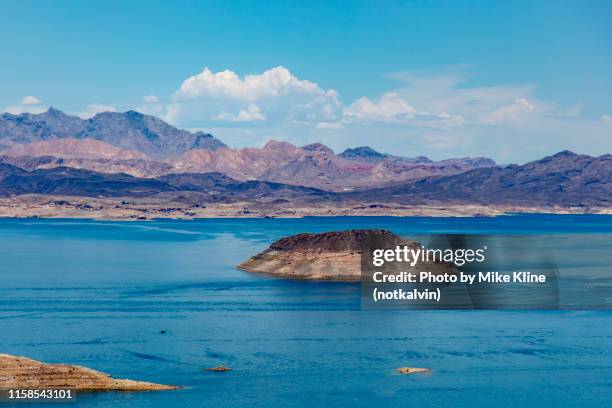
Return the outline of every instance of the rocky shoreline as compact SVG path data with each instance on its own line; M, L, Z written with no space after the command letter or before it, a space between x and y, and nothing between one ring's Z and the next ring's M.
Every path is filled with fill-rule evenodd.
M110 375L81 366L64 364L49 364L23 357L4 354L0 354L0 389L70 389L78 391L100 391L104 390L115 391L148 391L171 390L181 388L176 386L124 379L114 379Z
M171 201L153 199L115 198L100 198L28 194L14 197L0 198L0 218L76 218L125 221L155 219L240 218L300 218L310 216L399 216L450 217L496 216L514 213L588 214L612 214L612 208L514 206L462 204L403 205L389 202L365 204L297 204L289 202L276 202L258 201L227 203L210 203L200 204L188 197Z

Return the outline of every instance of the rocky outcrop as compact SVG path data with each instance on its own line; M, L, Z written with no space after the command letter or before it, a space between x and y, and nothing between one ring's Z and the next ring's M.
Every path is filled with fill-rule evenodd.
M238 265L237 268L247 271L299 279L346 281L361 281L362 251L374 248L392 248L398 245L406 245L410 247L420 247L420 243L404 239L386 230L347 230L349 231L329 232L314 234L304 233L283 238L271 244L269 248ZM415 269L429 270L433 273L442 272L450 272L455 269L447 264L424 262L415 264Z
M13 388L26 389L69 389L86 391L105 390L138 391L169 390L176 389L180 387L123 379L115 379L107 374L81 366L62 364L48 364L27 358L4 354L0 354L0 389L9 389Z

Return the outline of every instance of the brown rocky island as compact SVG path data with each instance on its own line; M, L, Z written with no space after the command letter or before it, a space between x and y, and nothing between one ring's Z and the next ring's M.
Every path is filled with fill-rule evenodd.
M317 234L305 233L285 237L271 244L269 248L238 265L237 268L247 271L297 279L344 281L351 281L355 282L361 280L361 259L364 248L390 248L399 245L406 245L410 247L420 247L420 243L410 240L404 239L386 230L350 230L346 231L326 232ZM419 262L413 267L417 269L425 267L434 273L439 272L454 272L454 267L441 263Z
M110 375L81 366L62 364L49 364L23 357L0 354L0 389L70 389L80 391L101 391L105 390L124 391L143 391L172 390L180 387L123 379L114 379Z

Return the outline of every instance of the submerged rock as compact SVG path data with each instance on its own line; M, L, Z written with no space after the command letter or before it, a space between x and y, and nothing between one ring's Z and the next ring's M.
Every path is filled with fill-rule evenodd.
M427 368L409 367L401 367L396 369L396 371L402 374L426 373L432 372L431 371L431 370Z
M205 371L220 372L231 371L231 368L226 367L222 365L218 366L210 368L206 368Z
M81 366L62 364L49 364L23 357L0 354L0 389L69 389L87 391L112 390L135 391L172 390L180 387L123 379L114 379L110 375Z

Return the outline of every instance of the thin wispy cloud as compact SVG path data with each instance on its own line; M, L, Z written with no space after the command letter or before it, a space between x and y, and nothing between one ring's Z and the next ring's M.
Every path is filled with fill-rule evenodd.
M86 105L86 109L76 114L83 119L88 119L94 116L99 113L106 112L115 112L118 110L114 106L95 103Z
M17 104L7 106L1 111L16 115L24 113L29 113L36 114L41 113L47 110L47 107L43 105L43 102L38 97L30 95L23 97Z
M157 103L159 102L159 98L155 95L145 95L147 96L143 96L142 101L148 103Z
M38 105L42 104L42 101L38 98L34 96L30 95L25 97L20 101L20 103L21 105L30 106Z

